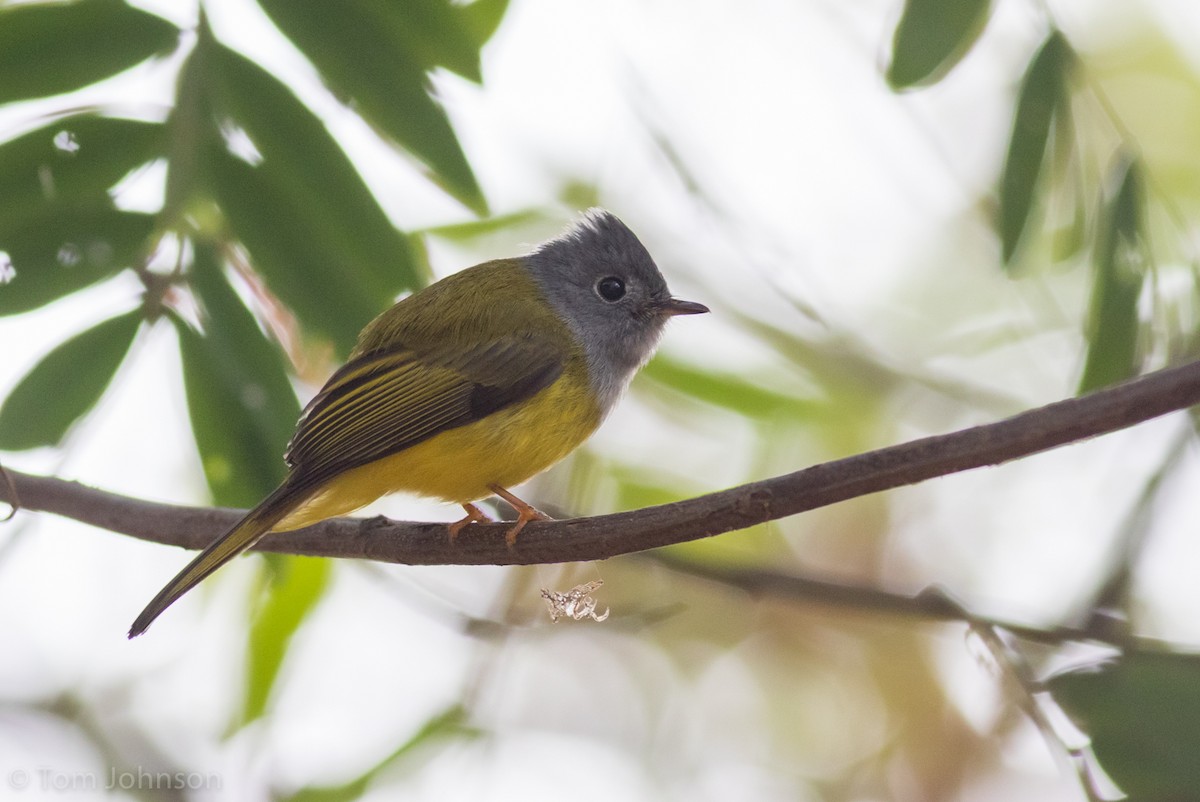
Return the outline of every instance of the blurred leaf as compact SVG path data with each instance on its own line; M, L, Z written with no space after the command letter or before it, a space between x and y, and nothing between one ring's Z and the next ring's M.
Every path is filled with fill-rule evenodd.
M1133 800L1195 799L1200 779L1200 661L1196 655L1156 654L1131 654L1097 672L1073 672L1057 676L1048 683L1055 699L1091 737L1095 754L1105 770Z
M480 214L486 214L486 202L445 113L431 95L426 70L449 59L465 70L461 49L469 37L466 28L454 36L456 56L448 56L445 41L436 57L413 44L414 20L441 27L434 0L421 0L419 7L427 13L415 15L410 4L391 6L379 0L347 0L338 6L337 14L330 14L328 5L320 0L261 0L261 4L278 26L313 62L332 91L351 105L367 121L400 144L433 171L431 178L467 207Z
M123 268L138 263L154 228L154 216L115 209L106 197L91 202L73 203L63 201L40 205L31 213L9 218L0 217L0 250L9 253L15 274L9 283L0 285L0 314L15 314L33 309L113 275Z
M1073 200L1073 213L1071 222L1056 230L1053 235L1051 254L1054 261L1064 261L1081 252L1086 242L1087 232L1087 211L1082 198L1077 196Z
M1050 185L1052 189L1050 201L1062 198L1059 202L1069 204L1071 215L1070 222L1062 222L1060 213L1050 234L1050 258L1057 262L1065 261L1082 252L1088 242L1089 207L1092 202L1091 187L1085 183L1084 170L1080 162L1083 157L1076 143L1076 124L1071 114L1065 111L1069 102L1064 96L1063 111L1054 115L1053 140L1049 146L1053 152L1054 158L1051 163Z
M359 799L378 776L386 770L404 762L422 747L430 746L438 741L478 737L479 731L468 724L468 713L461 705L454 705L432 717L408 740L385 759L357 778L338 786L314 787L306 788L287 798L287 802L341 802Z
M494 216L462 223L442 225L424 229L421 233L454 242L467 242L499 232L546 222L548 218L544 212L534 209L528 209L507 214Z
M197 242L195 261L188 276L205 313L205 331L203 336L176 318L190 418L206 478L217 505L250 508L276 487L286 474L282 455L301 411L287 375L282 350L268 339L227 280L211 247Z
M392 225L340 147L318 119L287 88L258 66L225 48L216 47L212 61L217 75L214 107L248 135L263 159L256 167L211 147L207 151L214 189L230 223L274 291L307 324L331 338L344 354L352 347L361 328L405 290L415 289L426 282L407 238Z
M55 122L0 145L0 186L5 190L0 195L0 218L10 223L17 217L34 212L42 205L57 200L103 199L109 189L135 168L164 154L164 127L160 124L86 114L63 117Z
M755 418L773 417L782 414L797 418L817 407L812 401L765 389L739 376L715 373L710 370L692 367L660 355L651 361L642 371L640 380L649 380L700 400L729 410L743 416Z
M984 29L990 12L990 0L906 0L904 10L893 37L892 61L888 68L887 81L896 90L934 83L942 78L965 56Z
M142 320L141 309L108 320L62 343L43 358L16 386L0 407L0 449L18 450L58 444L73 424L95 406L127 353Z
M195 261L188 277L205 314L205 333L201 337L185 325L179 327L189 408L208 483L218 504L250 508L282 481L285 471L282 454L301 411L286 372L283 351L269 340L228 281L213 247L198 242ZM329 570L327 561L280 557L271 563L277 567L270 594L255 618L249 634L247 683L241 718L242 725L262 715L291 638L323 593Z
M275 567L265 601L257 611L247 636L247 679L239 727L249 723L263 715L289 646L296 632L324 594L331 571L331 561L324 559L278 555L271 563Z
M659 472L645 470L613 462L606 465L606 476L617 482L617 497L614 510L636 510L676 502L681 498L681 487L670 485Z
M215 44L202 7L196 32L197 40L181 66L176 79L175 100L165 125L169 139L166 182L162 217L167 225L175 225L190 217L201 231L215 229L224 233L216 216L216 225L209 226L207 217L197 214L198 201L210 201L202 165L204 154L216 149L220 136L218 125L212 106L209 89L214 81L212 63Z
M217 199L238 238L247 247L255 268L267 281L270 288L297 316L306 328L329 338L344 356L353 346L362 327L388 304L378 301L351 277L341 275L341 264L331 245L308 221L320 211L304 204L280 185L274 172L258 170L231 156L218 152L209 158L206 166L213 181Z
M347 156L323 124L286 86L248 59L224 47L215 48L213 63L217 76L214 105L219 114L228 114L234 124L244 129L262 156L262 168L293 192L304 195L307 203L320 204L320 216L332 221L322 233L348 255L345 269L353 271L356 280L388 302L400 291L416 289L424 283L410 257L406 238L393 226Z
M1200 73L1195 66L1193 41L1177 36L1182 29L1164 21L1152 24L1127 26L1119 37L1088 41L1087 83L1089 87L1102 87L1105 116L1112 114L1119 130L1105 129L1095 144L1103 146L1117 133L1128 147L1136 150L1148 173L1154 176L1154 194L1173 204L1185 203L1187 218L1193 218L1200 182L1200 161L1194 157L1195 144L1200 135L1200 121L1191 111L1200 107ZM1103 120L1090 115L1086 119L1080 118L1080 125L1104 126Z
M136 65L151 56L172 49L180 31L162 18L134 9L121 0L84 0L76 3L46 3L0 7L0 104L68 92L96 82Z
M385 35L426 71L440 65L477 83L482 80L479 53L481 43L467 22L463 9L445 0L407 0L402 5L386 0L357 0L356 4L364 16L373 20Z
M569 209L585 209L602 205L599 189L595 183L584 179L566 178L560 182L557 196L561 205Z
M1142 196L1137 161L1123 156L1116 168L1117 191L1102 214L1098 227L1099 240L1095 252L1095 275L1089 308L1087 328L1088 352L1079 389L1080 395L1134 376L1137 369L1138 321L1137 304L1141 289L1143 262L1145 251L1141 231L1141 212Z
M473 36L477 47L482 47L495 33L508 9L509 0L476 0L468 5L455 7L463 19L463 23Z
M1074 63L1074 53L1060 32L1053 31L1037 52L1023 78L1018 98L1011 137L1000 183L1000 229L1003 259L1006 265L1010 265L1028 225L1040 174L1044 163L1052 124L1058 115L1066 112L1069 74Z

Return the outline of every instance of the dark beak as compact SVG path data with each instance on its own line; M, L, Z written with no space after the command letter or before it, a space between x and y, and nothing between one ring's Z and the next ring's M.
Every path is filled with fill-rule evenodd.
M710 311L707 307L699 303L673 298L670 298L657 304L658 311L665 316L688 315L706 313Z

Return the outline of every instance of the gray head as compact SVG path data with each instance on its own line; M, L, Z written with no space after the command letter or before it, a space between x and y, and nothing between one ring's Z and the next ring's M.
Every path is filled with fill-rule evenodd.
M612 407L635 373L653 354L667 320L674 315L708 312L703 305L672 298L661 274L640 240L616 217L603 209L591 209L561 235L544 243L526 258L526 264L548 300L573 329L584 346L590 378L604 414Z

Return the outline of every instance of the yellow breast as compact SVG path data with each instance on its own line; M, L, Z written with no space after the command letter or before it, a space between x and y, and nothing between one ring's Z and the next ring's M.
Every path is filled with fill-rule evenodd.
M330 517L347 514L392 492L407 492L461 504L493 494L488 485L497 484L506 488L523 482L562 459L584 441L600 423L600 411L593 398L582 359L572 359L558 380L531 398L469 424L446 431L399 452L333 477L320 492L274 528L277 532L297 529Z

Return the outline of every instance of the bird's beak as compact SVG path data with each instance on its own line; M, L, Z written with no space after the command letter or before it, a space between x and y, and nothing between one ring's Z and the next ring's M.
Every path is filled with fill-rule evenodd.
M709 308L699 303L673 298L669 298L657 305L659 312L665 316L688 315L706 313L710 312Z

